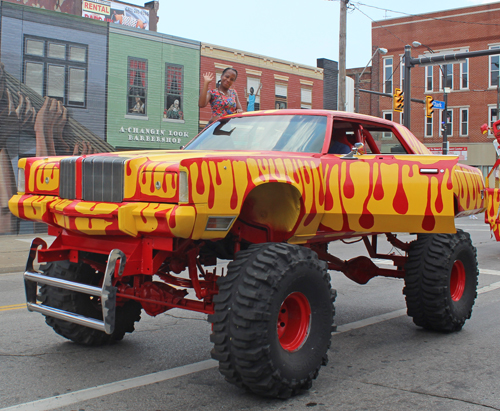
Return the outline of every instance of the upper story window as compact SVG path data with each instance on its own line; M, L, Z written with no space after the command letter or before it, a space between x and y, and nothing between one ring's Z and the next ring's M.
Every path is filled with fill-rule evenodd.
M178 120L179 121L184 121L183 90L183 67L184 66L170 63L166 63L165 84L165 99L164 118L170 121Z
M500 56L498 55L490 55L489 58L490 65L489 69L490 73L489 78L489 87L495 87L499 84L500 66ZM500 46L491 46L488 48L492 49L496 49L500 48Z
M147 60L133 57L128 57L128 80L127 103L127 113L134 115L143 116L147 114Z
M247 111L256 111L260 110L260 95L261 87L260 78L251 77L247 77L246 97L247 105Z
M442 70L440 78L440 89L442 90L444 86L445 87L452 89L453 89L453 69L454 65L452 64L445 64L441 66ZM446 80L444 80L444 75L446 72Z
M404 90L405 70L405 61L404 56L403 54L400 58L400 86L401 90Z
M392 121L393 119L393 112L391 111L384 111L382 117L387 120ZM386 132L385 131L382 135L383 138L392 138L392 133Z
M393 61L392 57L388 57L383 59L383 73L384 89L384 93L388 93L392 94L393 92L392 80L393 66Z
M24 36L23 68L23 82L41 96L47 96L58 100L68 107L86 108L86 100L88 61L88 45L33 36Z
M461 75L460 84L460 88L463 89L468 89L469 87L469 59L466 59L466 61L460 64L460 77Z
M287 107L287 84L280 83L276 83L275 86L275 108L278 109L286 109Z
M469 133L469 109L467 108L461 108L460 111L460 136L467 136Z
M448 109L445 116L445 112L443 110L439 110L440 112L440 124L446 124L447 136L449 137L453 136L453 109ZM443 127L440 128L441 136L443 135Z
M433 135L433 117L430 118L426 117L425 118L425 132L424 136L427 137L432 137Z
M426 66L425 69L426 80L425 87L425 91L430 92L434 91L433 90L433 66Z
M301 88L301 108L304 109L311 109L312 107L312 90L311 88L307 88L303 87L305 88Z

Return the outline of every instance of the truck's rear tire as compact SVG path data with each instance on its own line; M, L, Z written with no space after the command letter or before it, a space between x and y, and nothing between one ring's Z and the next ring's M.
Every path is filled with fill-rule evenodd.
M405 286L403 292L406 297L408 315L412 317L415 324L426 329L443 332L451 332L461 330L466 320L470 318L477 293L477 282L478 274L476 250L471 241L469 234L458 229L456 234L426 234L418 235L417 239L411 243L407 262L405 266Z
M330 280L326 264L318 259L316 253L304 247L280 243L269 243L253 246L237 254L235 260L228 265L227 275L218 280L219 294L214 297L215 313L208 318L213 325L211 340L214 344L211 357L219 361L219 370L229 382L263 396L285 398L310 388L322 365L326 365L333 326L335 291L331 289Z
M134 332L134 322L139 321L142 308L137 301L127 301L126 303L116 308L115 327L113 334L107 334L101 331L55 318L46 316L46 323L53 328L56 333L79 344L93 346L99 346L123 339L126 332ZM46 285L42 285L40 289L40 300L44 305L102 320L102 310L99 299L90 295ZM50 262L41 268L45 275L90 285L99 285L100 276L89 266L82 263L77 264L67 261Z

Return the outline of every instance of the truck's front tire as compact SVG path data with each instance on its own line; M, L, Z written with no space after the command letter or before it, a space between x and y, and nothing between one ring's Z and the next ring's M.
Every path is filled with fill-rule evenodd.
M316 253L304 247L280 243L269 243L253 246L237 254L235 260L228 265L227 275L218 280L219 294L214 298L215 312L208 320L214 324L211 340L215 344L211 356L219 361L219 369L229 382L248 389L257 394L269 397L287 398L302 390L310 388L322 365L326 364L333 326L335 291L331 289L330 280L325 263L318 259Z
M469 234L458 229L456 234L426 234L418 235L417 239L411 243L407 262L405 266L405 292L408 315L412 317L415 324L426 329L443 332L451 332L461 330L466 320L470 318L477 293L477 282L478 274L476 250L471 241Z
M137 301L127 301L126 303L116 308L115 327L114 332L109 335L101 331L55 318L46 316L46 323L53 328L56 333L79 344L93 346L99 346L123 339L125 332L134 332L134 323L140 320L141 306ZM40 300L44 305L102 320L102 310L99 299L90 295L51 286L43 285L40 289ZM40 268L45 275L83 284L99 285L100 276L89 266L82 263L77 264L66 260L46 264Z

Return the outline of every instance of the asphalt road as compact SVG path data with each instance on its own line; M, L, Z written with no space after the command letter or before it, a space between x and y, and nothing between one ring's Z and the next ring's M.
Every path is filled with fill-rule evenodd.
M284 401L259 398L228 384L218 372L216 363L210 359L209 325L205 315L178 310L173 310L153 318L144 314L134 333L126 336L122 342L111 346L91 348L76 345L55 334L44 322L43 316L26 311L21 273L0 273L0 410L214 410L482 410L500 410L500 359L499 355L500 327L497 319L500 308L500 245L490 238L488 227L481 220L459 219L457 226L470 232L478 252L480 270L479 291L472 317L458 333L442 334L425 331L415 326L406 314L402 280L377 277L364 286L355 284L339 273L331 272L333 285L338 291L336 306L338 331L333 336L328 365L322 369L310 392ZM331 252L344 259L366 254L361 243L347 245L340 243L331 245Z

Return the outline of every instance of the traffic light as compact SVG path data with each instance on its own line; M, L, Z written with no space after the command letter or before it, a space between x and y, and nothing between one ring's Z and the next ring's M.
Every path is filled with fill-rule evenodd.
M433 110L434 110L433 105L433 101L434 101L432 96L426 96L425 106L426 112L426 117L428 118L432 118Z
M393 100L393 110L397 112L402 112L404 107L404 99L402 90L398 88L397 87L394 91Z

